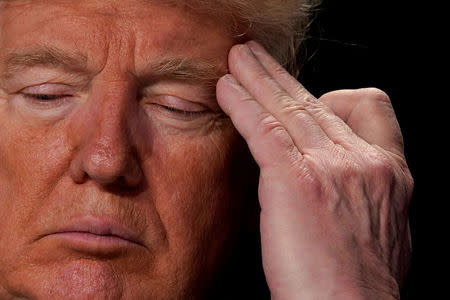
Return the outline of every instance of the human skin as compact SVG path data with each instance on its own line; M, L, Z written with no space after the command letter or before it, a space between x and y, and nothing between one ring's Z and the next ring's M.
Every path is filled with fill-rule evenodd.
M239 210L232 183L225 180L231 172L232 150L239 140L229 121L209 115L195 126L184 120L182 129L172 112L163 106L175 105L166 98L156 97L147 102L136 101L138 71L149 61L156 61L168 54L202 57L225 72L228 52L234 43L222 26L210 20L159 6L127 1L104 6L99 0L60 4L61 10L53 11L55 5L20 7L20 0L3 11L1 50L15 51L42 39L65 49L76 49L88 56L89 82L78 89L66 87L53 93L67 96L56 107L20 96L25 93L49 93L46 89L36 92L2 78L0 120L0 161L0 206L0 297L75 298L136 298L169 299L198 296L196 280L215 268L231 226L239 218L230 214ZM404 158L400 131L390 101L384 93L374 89L334 92L316 99L291 77L256 42L232 47L228 59L229 75L222 78L217 84L217 100L247 143L261 170L259 192L264 270L273 299L386 299L398 297L398 284L404 275L410 249L407 220L407 209L413 183ZM114 217L139 234L141 246L129 245L123 251L83 246L54 235L38 239L43 234L57 230L65 220L87 214ZM153 82L150 95L176 91L181 98L201 100L197 88L163 81ZM49 73L55 82L76 85L80 77ZM42 70L33 74L50 75Z
M171 7L134 1L90 1L17 1L0 4L0 285L0 299L185 299L198 297L221 261L240 218L241 203L234 162L243 142L229 120L222 112L206 86L162 76L149 78L144 69L148 65L171 57L207 61L225 75L228 51L234 42L226 30L211 19ZM6 61L11 54L35 51L50 46L83 61L85 65L70 69L49 65L19 66L6 73ZM35 99L24 94L56 95L56 98ZM127 235L119 230L126 230L134 242L125 241ZM201 113L180 113L170 108ZM121 235L108 241L108 234ZM80 237L79 232L89 233Z
M261 232L263 264L272 299L399 299L399 287L407 271L411 249L408 219L408 207L413 188L413 179L405 161L402 136L389 97L378 89L345 90L328 93L317 99L289 74L257 43L251 41L246 44L234 46L229 55L230 75L223 76L217 84L217 96L219 103L247 142L252 154L260 168L259 199L261 210L260 228Z

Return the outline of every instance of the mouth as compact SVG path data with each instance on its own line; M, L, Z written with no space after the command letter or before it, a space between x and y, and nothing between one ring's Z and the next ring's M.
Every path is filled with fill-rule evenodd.
M137 247L142 248L146 248L144 244L137 233L118 222L112 219L88 217L71 220L68 225L63 226L56 231L42 237L47 240L51 240L64 247L80 252L88 253L96 255L103 255L116 253L126 251Z

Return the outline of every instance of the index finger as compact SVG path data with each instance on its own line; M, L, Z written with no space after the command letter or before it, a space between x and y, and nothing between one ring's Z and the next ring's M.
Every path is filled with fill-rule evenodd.
M356 144L357 145L363 142L342 119L338 116L326 105L316 99L297 79L292 76L260 45L252 40L246 43L252 50L252 51L267 71L293 98L296 102L301 103L322 129L335 144L339 144L347 148Z
M331 141L319 125L305 108L305 104L295 100L290 95L267 71L258 60L247 45L237 45L230 50L229 59L229 67L230 71L239 82L252 96L257 101L272 115L281 123L289 134L298 150L302 153L306 152L310 149L319 149L333 146Z

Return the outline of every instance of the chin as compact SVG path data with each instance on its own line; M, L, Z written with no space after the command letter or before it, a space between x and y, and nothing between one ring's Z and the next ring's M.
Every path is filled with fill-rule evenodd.
M53 264L36 265L29 264L11 272L4 278L0 278L0 299L10 299L15 297L23 299L135 299L169 300L174 299L201 299L210 276L206 275L208 268L203 268L200 259L193 265L183 261L174 261L165 257L159 257L150 263L141 263L139 259L123 261L119 258L102 258L91 256L78 256L58 257Z

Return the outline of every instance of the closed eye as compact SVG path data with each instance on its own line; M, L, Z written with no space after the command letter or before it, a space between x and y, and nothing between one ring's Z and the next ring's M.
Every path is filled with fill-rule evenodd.
M59 108L66 107L68 104L73 103L73 95L67 94L45 94L25 93L21 93L22 98L24 99L29 106L41 110L46 110Z
M73 96L69 94L42 94L26 93L22 93L23 97L26 99L34 102L34 105L42 106L46 107L61 104L60 102L66 102L64 101L69 99L66 99ZM192 120L201 117L211 111L206 109L199 110L199 107L197 106L191 110L185 110L171 106L166 105L159 103L150 103L153 105L162 110L166 113L169 113L185 120Z
M176 113L187 114L185 113L196 114L201 114L205 112L206 110L199 111L195 111L183 110L173 107L160 104L154 103L154 105L157 105L171 112Z
M68 97L72 96L70 95L59 95L41 94L30 94L24 93L23 95L25 98L37 100L42 101L48 101L55 100Z
M164 105L157 103L153 103L151 104L165 111L174 115L188 119L193 119L201 116L209 112L209 110L205 109L206 110L196 111L184 110L180 109L170 106Z

